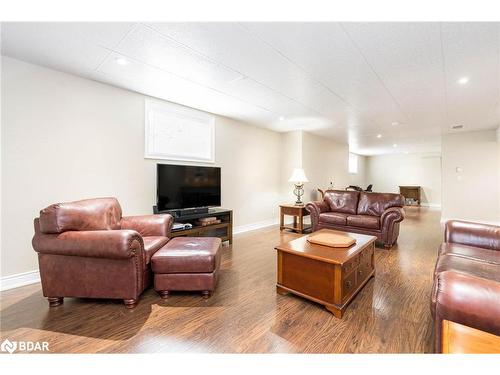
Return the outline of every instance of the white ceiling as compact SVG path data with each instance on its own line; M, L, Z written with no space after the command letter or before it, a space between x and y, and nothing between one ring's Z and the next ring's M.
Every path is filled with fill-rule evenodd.
M496 128L500 123L500 23L140 23L111 23L2 23L2 54L23 60L244 121L279 131L301 129L349 143L352 151L367 155L395 152L439 152L441 134L450 132L453 125L463 125L465 131ZM462 86L456 81L465 75L470 80ZM129 63L124 66L117 64L117 58L125 58Z

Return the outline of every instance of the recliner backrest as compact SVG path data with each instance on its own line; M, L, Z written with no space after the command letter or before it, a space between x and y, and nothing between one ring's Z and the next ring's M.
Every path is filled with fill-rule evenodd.
M383 212L387 209L391 207L403 207L404 203L404 198L401 194L387 193L361 192L359 195L359 202L357 208L357 214L364 215L381 216Z
M324 199L330 208L331 211L352 214L356 214L357 207L358 205L359 193L358 191L336 190L327 190L324 194Z
M120 222L122 215L122 211L119 203L116 198L96 198L70 202L53 204L40 211L39 225L41 233L61 233L67 231L109 230L120 229Z

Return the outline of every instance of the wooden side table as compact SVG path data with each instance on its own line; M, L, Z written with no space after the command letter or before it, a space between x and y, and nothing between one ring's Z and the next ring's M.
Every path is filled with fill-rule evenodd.
M299 233L303 233L311 227L309 226L304 226L303 219L304 217L309 215L309 213L306 209L304 205L282 204L284 205L280 205L280 230L288 229L295 231ZM285 215L293 216L293 226L285 225L284 219Z
M413 205L420 206L421 200L421 187L419 186L399 186L400 192L400 194L404 196L405 200L405 205ZM408 199L416 203L410 204L408 203Z

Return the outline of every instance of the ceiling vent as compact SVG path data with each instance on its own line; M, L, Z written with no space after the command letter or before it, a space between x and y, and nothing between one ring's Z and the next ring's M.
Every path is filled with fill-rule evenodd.
M452 129L455 130L459 130L464 128L464 126L462 125L456 125L452 126Z

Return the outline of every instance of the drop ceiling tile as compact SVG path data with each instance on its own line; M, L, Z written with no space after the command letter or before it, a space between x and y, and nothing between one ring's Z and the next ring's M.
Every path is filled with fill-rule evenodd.
M151 27L219 63L237 71L260 84L269 88L302 104L305 110L313 110L319 112L332 107L341 108L345 106L340 99L307 76L303 71L266 43L251 33L241 25L232 23L190 23L168 24L150 24ZM308 92L316 93L321 92L323 99L320 103L316 101L317 96L309 97Z
M500 124L500 119L496 118L495 114L498 110L500 97L499 90L500 74L499 53L500 39L497 23L442 23L443 49L446 70L450 124L463 124L468 129L490 128ZM465 76L469 78L469 82L463 86L457 83L458 79Z
M398 109L377 78L363 59L338 23L247 23L243 26L264 40L300 67L316 80L333 92L347 104L359 110L373 109L383 107L397 113Z
M133 60L126 66L117 65L115 60L124 56L114 53L108 57L99 69L97 73L101 75L101 80L105 80L109 83L135 91L213 113L255 123L260 121L264 122L275 117L275 115L264 109L217 91L182 78L178 76Z
M2 54L44 66L81 75L96 69L109 53L104 47L113 48L133 27L133 23L92 23L24 22L2 22Z
M437 122L446 121L446 101L439 24L435 23L347 23L342 25L350 37L359 48L369 64L380 78L384 85L397 102L409 121L421 126L432 125L427 123L430 113Z
M242 74L224 67L208 59L185 46L171 39L164 36L150 28L140 24L133 32L129 33L116 49L118 53L131 57L137 60L201 84L216 88L220 88L229 82L243 78Z

